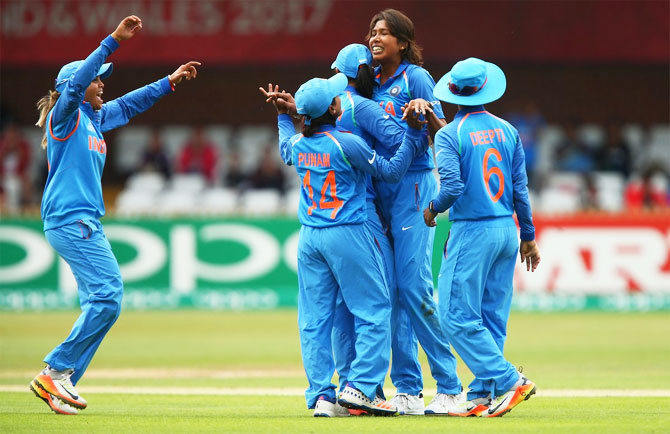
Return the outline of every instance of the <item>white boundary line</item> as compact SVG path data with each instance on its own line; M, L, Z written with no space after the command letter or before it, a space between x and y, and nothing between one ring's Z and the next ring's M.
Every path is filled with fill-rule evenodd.
M164 395L199 395L222 396L238 395L253 396L304 396L304 388L246 388L224 387L219 388L213 387L171 387L137 386L133 387L123 386L80 386L78 391L84 394L114 394L147 395L157 394ZM629 390L621 389L539 389L537 393L538 397L559 398L575 398L579 397L588 398L614 397L618 398L633 397L655 397L670 398L670 389L633 389ZM24 385L0 385L0 392L29 392L28 384ZM435 389L428 389L423 392L431 396L437 393ZM394 391L388 390L386 394L391 397Z
M86 372L86 379L227 379L250 378L304 378L305 374L303 369L280 369L276 370L260 369L242 369L238 370L232 369L227 370L205 369L191 369L187 368L177 369L131 368L124 369L91 369ZM19 378L23 377L28 379L32 378L36 374L36 370L28 371L20 371L6 371L0 372L0 378L9 379Z

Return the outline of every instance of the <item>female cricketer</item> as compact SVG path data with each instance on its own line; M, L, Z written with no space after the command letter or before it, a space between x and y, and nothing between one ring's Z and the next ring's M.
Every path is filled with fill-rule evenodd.
M119 47L119 42L132 38L142 27L142 21L134 15L123 19L114 32L103 40L100 45L84 60L73 61L62 67L56 79L55 89L37 103L40 115L37 125L46 129L42 145L46 148L49 171L42 199L41 212L46 239L61 257L68 263L77 282L80 304L82 312L65 341L50 352L44 360L48 366L32 380L30 389L55 412L61 414L77 414L77 409L85 409L88 402L73 388L84 373L103 338L119 316L123 289L119 266L99 220L105 213L101 185L101 179L107 148L102 133L126 124L130 118L148 109L161 97L173 91L175 86L185 79L196 78L199 62L191 61L181 66L171 75L103 104L103 80L112 73L112 64L103 61Z
M336 129L336 120L341 114L340 94L345 90L349 79L343 74L337 74L327 80L315 78L303 84L295 95L296 112L305 117L302 134L294 134L294 127L286 106L271 98L278 110L279 150L284 163L295 166L302 185L299 213L301 228L298 249L298 278L299 286L298 317L303 363L309 383L305 396L308 408L315 408L315 416L331 416L335 406L335 385L330 383L334 370L331 336L336 299L339 291L347 307L355 318L355 357L350 367L348 384L336 400L343 407L363 410L378 415L393 415L397 408L377 395L388 369L390 346L390 302L381 256L365 223L367 216L365 204L366 173L390 181L399 179L406 170L421 144L419 129L409 130L394 157L389 161L379 156L359 137Z
M453 121L437 132L435 142L441 189L424 211L425 226L434 227L436 215L449 209L449 219L453 221L438 279L440 317L450 342L475 376L460 413L490 417L501 416L536 392L535 384L520 373L502 356L513 290L513 275L519 247L513 213L516 212L520 228L520 260L526 262L527 270L535 270L540 261L540 252L534 240L534 229L528 195L524 152L518 132L512 125L486 111L483 105L501 98L506 88L506 77L497 65L474 58L459 61L437 84L434 93L439 100L458 105L459 110ZM443 409L439 414L452 414Z
M374 71L372 67L372 56L368 48L361 44L351 44L341 49L331 67L337 73L343 73L347 76L348 84L343 93L339 95L341 103L341 114L337 118L336 126L340 129L348 131L362 138L373 152L382 147L387 155L393 155L403 141L406 131L396 118L388 116L371 98L374 86ZM332 339L334 361L339 380L339 390L343 391L347 384L351 365L356 356L355 345L355 318L348 309L340 293L338 297L334 316ZM375 193L370 175L366 173L366 206L367 218L365 224L372 234L376 246L380 250L389 291L395 291L395 274L393 268L393 251L387 232L387 225L381 220L375 204ZM286 101L290 113L296 113L295 102L290 94L282 92L276 96ZM348 412L341 412L337 406L332 414L322 410L320 415L327 416L349 416ZM421 128L420 122L415 115L410 121L415 121L416 128ZM268 91L261 89L267 98L272 92L272 85ZM392 179L392 183L399 181L405 174L404 170L399 177ZM424 155L426 148L422 147L416 155ZM383 389L377 392L383 397Z
M406 129L395 117L389 117L377 103L370 99L374 89L374 71L372 67L372 56L368 48L361 44L351 44L341 49L331 67L336 73L343 72L350 82L341 96L342 113L337 120L337 126L364 139L368 146L376 152L378 149L386 155L393 155L403 140ZM341 391L346 386L350 364L355 356L354 341L354 319L339 296L333 329L333 353ZM367 219L366 224L374 237L375 243L381 252L386 277L391 295L396 292L393 250L388 233L388 225L380 218L376 203L376 195L371 176L367 175L366 199ZM426 150L423 146L417 155L423 155ZM426 146L428 141L422 141Z
M393 295L391 379L398 392L392 400L398 407L399 414L414 415L424 414L422 373L418 358L417 338L426 353L432 374L437 383L437 395L425 410L428 415L435 411L434 407L455 406L463 387L456 374L456 362L439 322L437 307L433 298L432 259L434 229L423 225L422 211L437 191L437 183L432 171L434 166L432 152L428 151L415 157L405 177L397 185L376 180L375 187L382 214L390 226L393 243L397 290ZM421 67L422 61L420 49L415 42L414 25L409 18L397 10L387 9L375 15L371 20L367 40L374 59L380 65L375 69L377 85L372 96L389 116L396 117L404 124L403 107L411 100L419 98L432 102L434 82L429 73ZM427 117L429 129L436 132L444 123L440 103L436 101L432 106L433 115ZM381 149L380 155L387 156Z

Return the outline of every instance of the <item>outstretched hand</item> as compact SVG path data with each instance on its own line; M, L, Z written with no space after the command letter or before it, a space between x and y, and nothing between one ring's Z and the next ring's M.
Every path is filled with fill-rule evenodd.
M276 109L278 114L288 114L295 115L297 112L295 101L293 97L290 93L283 91L279 92L279 85L273 85L272 83L268 83L268 88L267 90L262 87L259 87L259 91L265 96L267 103L272 103Z
M111 35L114 39L118 42L132 38L135 34L141 30L142 26L142 22L140 18L134 15L132 15L123 19L119 24L115 30Z
M181 65L176 71L169 76L169 80L172 86L176 86L178 84L184 79L189 80L193 79L197 77L197 71L196 66L201 66L201 63L197 61L190 61L185 64Z

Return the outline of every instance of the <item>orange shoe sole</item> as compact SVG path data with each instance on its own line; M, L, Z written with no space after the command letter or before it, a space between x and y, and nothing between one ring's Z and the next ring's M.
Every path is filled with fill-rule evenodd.
M528 381L528 383L524 385L517 388L510 402L506 408L500 412L494 415L488 417L501 417L509 412L516 406L520 403L528 399L536 393L536 385L532 381Z
M484 412L488 410L488 406L481 404L476 406L476 407L465 413L449 413L448 416L453 417L480 417Z
M61 409L55 404L53 400L52 395L43 389L33 380L30 385L30 389L36 396L44 401L49 407L53 411L58 414L69 415L76 415L77 413L73 413L67 412Z
M66 403L78 409L86 409L86 404L76 400L69 396L64 395L59 392L51 377L50 376L41 374L35 377L33 381L35 384L48 393L56 397Z

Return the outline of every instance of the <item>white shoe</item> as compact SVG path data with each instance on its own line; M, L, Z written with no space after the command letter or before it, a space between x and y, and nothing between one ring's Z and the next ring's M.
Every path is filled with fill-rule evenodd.
M71 415L78 415L77 409L73 407L62 401L55 396L49 393L43 389L33 380L30 385L30 388L36 396L44 401L49 407L53 411L58 414Z
M321 397L317 401L315 407L313 415L315 417L349 417L350 415L348 410L337 403L333 403Z
M396 415L397 411L396 406L378 396L372 401L364 394L361 391L350 385L347 385L338 398L338 403L342 406L348 409L363 410L371 414L381 416L391 416Z
M437 393L430 404L426 408L424 413L428 416L437 416L476 417L481 416L482 413L488 409L487 405L480 403L476 403L472 401L465 401L463 394L452 395Z
M423 394L415 395L411 395L404 393L398 393L389 401L397 407L399 415L424 415L424 407Z
M87 405L87 401L78 394L71 382L70 377L73 373L73 370L59 371L54 371L47 367L33 379L33 383L44 391L71 406L80 409L84 409Z
M519 374L519 379L510 390L499 396L494 398L489 405L487 411L482 413L482 417L500 417L512 410L515 406L524 401L529 399L532 395L536 393L536 385L531 381L520 373Z

